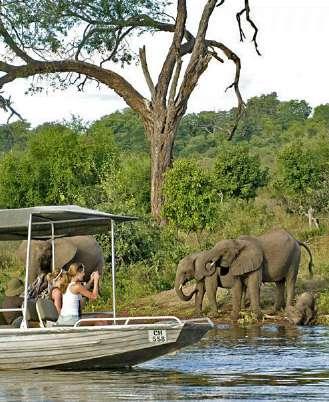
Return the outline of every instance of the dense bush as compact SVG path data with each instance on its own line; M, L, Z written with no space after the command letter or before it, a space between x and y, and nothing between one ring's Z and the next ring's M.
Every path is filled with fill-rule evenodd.
M102 177L106 171L115 167L117 151L110 133L106 133L102 130L96 130L87 134L80 135L70 129L57 124L48 124L40 127L30 137L25 151L18 151L5 154L0 163L1 174L0 179L0 205L5 208L25 207L36 205L67 204L92 205L97 197L97 187L100 183Z
M163 192L164 196L163 215L168 219L170 223L187 232L193 231L195 232L209 229L213 226L216 214L217 208L218 197L214 189L213 183L210 175L201 168L195 161L182 159L175 162L172 168L167 172L164 184Z

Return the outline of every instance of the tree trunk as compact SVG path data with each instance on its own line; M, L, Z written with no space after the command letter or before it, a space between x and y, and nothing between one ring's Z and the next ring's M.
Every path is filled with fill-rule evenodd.
M147 123L145 124L146 134L150 141L151 169L151 212L153 217L160 223L164 223L165 220L161 217L161 210L163 202L162 191L164 176L165 173L171 165L172 161L173 147L177 126L180 120L181 119L172 120L168 121L167 114L167 110L161 114L161 118L156 117Z

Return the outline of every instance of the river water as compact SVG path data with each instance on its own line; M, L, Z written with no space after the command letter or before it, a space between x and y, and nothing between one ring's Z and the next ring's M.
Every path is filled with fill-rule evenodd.
M238 401L329 401L329 327L288 327L273 325L266 325L261 327L252 327L246 328L227 326L221 326L210 332L202 341L175 354L162 357L130 370L99 372L64 372L49 370L42 370L9 372L0 372L0 401L128 401L217 400Z

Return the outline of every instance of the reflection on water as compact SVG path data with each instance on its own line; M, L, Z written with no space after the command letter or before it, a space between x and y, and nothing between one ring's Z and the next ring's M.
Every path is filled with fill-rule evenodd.
M88 372L65 372L46 370L15 372L0 372L0 401L61 401L65 400L78 401L131 400L145 401L150 400L218 400L271 401L275 400L286 401L292 400L299 401L329 401L329 328L323 327L295 328L271 325L246 328L222 326L211 332L200 343L175 354L163 357L128 371Z

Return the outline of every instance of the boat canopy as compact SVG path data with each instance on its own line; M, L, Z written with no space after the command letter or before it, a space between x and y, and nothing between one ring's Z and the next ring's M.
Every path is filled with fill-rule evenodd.
M52 237L51 232L50 225L52 225L54 230L53 237L85 235L107 232L111 230L111 221L115 221L120 222L137 220L137 217L120 215L116 215L73 205L65 205L63 206L41 206L28 208L10 209L0 209L0 241L11 240L22 240L28 238L28 231L30 216L32 215L31 239L44 239Z

